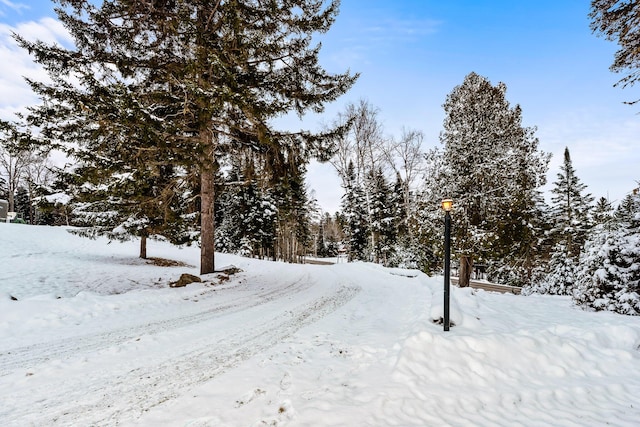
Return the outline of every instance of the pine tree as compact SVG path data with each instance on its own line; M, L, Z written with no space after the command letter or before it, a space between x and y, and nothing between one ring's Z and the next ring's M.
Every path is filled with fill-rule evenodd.
M510 160L504 162L511 164L511 173L509 177L511 186L510 199L506 200L504 210L497 220L496 233L498 239L492 246L491 260L488 264L487 273L488 279L500 283L516 286L524 286L530 284L539 273L542 264L547 226L545 215L547 208L540 188L546 181L546 168L548 157L537 151L538 140L533 135L533 129L527 129L529 136L518 145L513 147Z
M560 243L558 246L553 248L550 259L546 267L546 272L536 281L526 285L521 292L525 295L536 294L565 295L572 295L577 282L577 272L578 266L571 257L566 257L566 249Z
M272 194L272 190L267 184L269 179L267 171L263 170L259 164L259 156L246 150L242 154L230 157L230 168L221 178L223 184L217 192L219 196L216 202L216 249L222 252L241 253L246 256L267 257L275 257L274 241L276 240L276 230L278 209Z
M345 224L345 230L347 245L348 256L349 260L369 260L367 253L370 232L369 227L368 213L362 208L366 206L365 194L363 190L356 179L353 163L350 163L347 170L346 177L346 183L344 189L345 193L342 198L341 209Z
M38 198L36 203L38 215L38 225L66 226L70 226L73 219L70 207L71 194L70 190L73 186L71 182L73 176L68 172L69 164L62 167L52 166L50 170L51 175L49 184L41 187L42 196Z
M74 172L75 181L70 189L74 196L71 205L76 224L85 226L74 233L89 237L103 235L115 240L128 240L133 236L140 238L140 258L147 258L147 238L156 238L160 236L175 244L190 243L193 236L193 217L189 214L193 207L191 203L192 189L184 172L170 164L159 162L142 163L142 158L131 164L118 162L112 157L105 162L83 162Z
M30 218L31 211L30 200L28 192L26 188L22 186L17 188L15 199L15 205L16 219L21 222L28 222Z
M627 69L629 73L615 84L624 87L634 85L640 78L640 53L637 47L640 36L640 26L638 22L638 16L640 16L640 4L636 1L604 0L592 0L589 16L591 20L590 28L600 36L604 36L607 40L617 42L619 49L615 54L613 63L610 68L613 72L621 72ZM629 103L634 105L639 99Z
M605 224L612 220L614 213L614 209L612 205L608 199L604 197L600 197L602 198L598 199L593 209L593 221L594 225Z
M333 218L329 213L325 212L320 219L319 235L324 244L322 248L323 257L335 257L338 255L338 251L340 244L344 237L340 223L339 215L337 212ZM320 247L318 249L320 252Z
M452 215L455 245L453 250L460 255L460 285L465 286L468 282L474 257L485 261L490 259L521 260L530 256L529 250L535 242L536 226L528 220L535 216L539 197L538 189L545 183L549 155L538 150L538 140L534 135L535 129L522 127L522 113L519 106L511 107L506 98L506 85L502 83L494 86L485 78L472 72L447 97L444 105L445 113L444 129L439 136L445 150L441 153L434 153L436 158L442 156L432 167L443 164L436 168L438 175L430 179L432 187L430 193L435 196L453 198L455 209ZM523 238L526 243L520 247L514 245ZM440 200L433 200L434 207Z
M577 261L588 233L592 225L591 214L593 198L590 193L584 193L586 185L580 182L572 165L569 149L565 147L563 164L552 189L552 215L554 222L550 234L555 244L560 244L566 251L564 255Z
M8 196L8 187L4 178L0 176L0 199L4 199L6 200Z
M371 248L375 262L383 262L386 266L388 258L392 256L397 239L397 218L395 214L396 203L393 198L381 168L372 171L368 177L367 183L370 187L368 191L370 195L370 213L371 219L369 224L373 239Z
M580 255L592 224L591 213L591 203L593 199L590 194L582 194L587 187L579 181L572 164L568 148L566 148L564 154L564 163L552 190L552 197L553 207L548 217L551 225L547 235L551 247L549 260L544 270L540 272L536 280L527 287L526 293L545 293L555 295L572 295L577 282L576 278ZM601 202L600 209L606 209L606 205Z
M343 129L332 129L321 134L282 132L273 127L273 118L294 111L300 115L310 111L318 112L350 88L358 77L348 73L331 75L319 65L319 46L312 46L312 34L328 31L338 12L338 1L308 0L257 2L250 0L217 1L181 0L148 3L117 0L105 0L100 7L84 0L55 0L61 6L57 11L59 18L74 38L77 47L69 49L40 42L32 43L18 37L19 41L49 73L53 84L32 83L33 89L47 101L37 116L51 136L81 144L90 143L82 134L97 129L107 137L122 135L133 128L142 143L135 151L150 149L155 151L160 163L172 165L198 181L201 258L201 274L214 272L214 204L217 157L238 147L248 147L265 154L274 165L290 154L304 162L311 154L324 158L325 144ZM123 102L129 107L122 110L115 106ZM60 129L76 132L69 135Z
M396 176L396 181L390 194L389 204L391 208L392 215L394 219L395 226L397 230L398 240L404 239L407 242L411 240L411 236L409 226L409 213L411 210L410 206L414 206L412 199L413 196L406 183L398 173Z

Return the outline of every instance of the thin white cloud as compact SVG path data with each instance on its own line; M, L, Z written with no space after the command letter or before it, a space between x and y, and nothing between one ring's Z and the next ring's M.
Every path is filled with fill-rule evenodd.
M363 33L375 36L377 38L382 37L383 39L392 40L417 41L423 37L436 33L442 24L440 21L428 19L417 20L397 19L386 19L380 24L363 28Z
M21 14L22 10L26 10L30 9L30 6L24 3L18 2L13 2L9 0L0 0L0 5L3 5ZM0 8L0 15L4 15L3 11Z
M66 45L71 43L71 38L60 22L49 17L36 21L21 22L15 26L0 24L0 63L9 65L0 67L0 118L13 120L15 112L23 111L26 106L32 105L38 100L24 80L24 76L39 81L48 81L47 73L38 64L34 63L32 57L23 49L19 47L11 35L15 32L29 40L41 40L49 42L55 42Z
M329 35L326 45L330 50L329 58L332 64L336 64L339 69L348 68L353 68L358 65L370 63L370 55L377 55L384 50L389 51L408 44L421 42L424 38L437 32L441 25L439 21L426 19L422 20L413 20L388 18L374 24L366 21L349 22L349 30L346 37L336 38L333 34Z

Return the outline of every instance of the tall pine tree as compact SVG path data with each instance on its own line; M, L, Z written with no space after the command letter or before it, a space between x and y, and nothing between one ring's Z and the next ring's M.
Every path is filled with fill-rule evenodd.
M343 196L341 206L345 224L345 230L348 255L349 260L370 260L367 251L370 230L368 217L368 213L366 209L366 198L363 190L356 177L354 167L351 161L347 168L344 187L345 194Z
M555 244L560 244L565 250L565 256L570 257L577 260L592 224L591 214L593 198L590 193L585 193L587 186L580 181L572 164L569 149L565 147L564 160L552 189L552 217L554 221L550 234Z
M537 204L540 197L538 189L545 183L549 155L538 150L538 141L534 134L535 129L522 126L522 111L518 105L512 107L506 99L506 86L503 82L493 86L486 78L471 72L448 96L444 104L445 113L444 128L439 137L445 148L436 164L442 162L445 167L438 167L438 176L430 179L434 187L429 193L454 199L453 226L455 241L454 249L460 256L460 284L465 287L468 283L474 258L486 261L495 259L520 261L530 256L529 250L535 243L535 233L539 232L531 218L536 215ZM522 240L526 242L522 245L516 244Z
M201 274L214 272L214 212L215 180L218 155L241 145L269 155L276 166L289 153L304 162L312 155L323 156L324 145L336 136L336 128L319 134L280 131L274 128L271 119L292 111L301 115L309 111L321 112L326 104L349 90L357 77L348 73L332 75L319 65L319 46L312 46L312 34L327 32L338 14L338 0L325 5L323 0L278 0L266 2L247 0L216 1L186 0L143 2L124 0L106 0L99 6L85 0L55 0L59 18L72 35L77 46L70 48L17 38L20 42L48 72L53 84L31 82L33 88L46 102L36 115L51 136L88 147L93 143L81 134L97 128L108 138L141 128L146 122L151 135L141 134L139 150L154 150L160 162L174 165L195 178L200 210ZM124 97L130 107L115 116L110 113ZM70 134L59 131L63 128L83 131ZM105 150L95 150L96 156L103 156Z

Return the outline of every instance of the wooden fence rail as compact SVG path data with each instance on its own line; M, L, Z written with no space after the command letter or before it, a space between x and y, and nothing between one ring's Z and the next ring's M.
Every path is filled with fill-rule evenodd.
M521 288L512 286L496 284L483 281L470 280L470 287L477 289L482 289L486 291L505 293L520 294L521 292ZM458 285L458 277L451 277L451 283L456 286Z

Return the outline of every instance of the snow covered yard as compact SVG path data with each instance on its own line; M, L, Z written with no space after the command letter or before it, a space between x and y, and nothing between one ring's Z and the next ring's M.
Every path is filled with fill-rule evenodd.
M137 242L107 244L106 240L91 241L71 235L63 229L0 223L0 426L159 426L573 426L637 426L640 415L640 318L606 313L590 313L574 307L568 297L520 296L452 288L452 330L446 333L433 320L442 312L442 277L430 278L420 272L386 269L372 264L290 265L219 254L217 266L233 264L243 271L228 277L216 274L204 276L205 283L179 288L167 287L183 273L197 274L199 250L150 242L149 255L184 262L184 267L158 267L137 259Z

